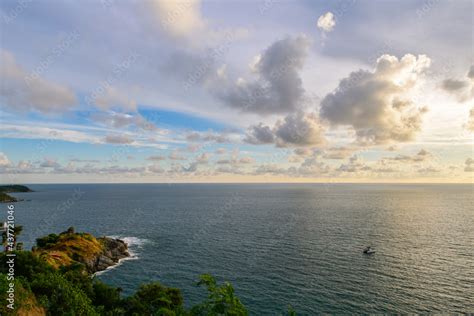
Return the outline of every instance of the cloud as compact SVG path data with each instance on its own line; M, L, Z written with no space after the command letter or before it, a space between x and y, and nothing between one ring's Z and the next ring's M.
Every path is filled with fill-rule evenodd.
M165 172L165 171L161 166L157 165L152 165L147 167L147 171L148 171L155 174L160 174Z
M7 156L2 152L0 152L0 167L9 166L10 164L10 162Z
M93 159L86 159L72 158L74 159L69 159L70 162L85 163L99 163L100 161L101 160Z
M227 143L231 142L231 140L228 133L224 132L217 132L209 131L207 132L191 132L186 135L186 140L193 142L208 142L223 143Z
M421 168L416 171L419 173L426 174L437 173L438 173L442 170L432 167L424 167L426 168Z
M105 142L111 144L130 144L134 142L130 137L126 135L115 134L113 135L107 135L105 138Z
M193 153L199 151L202 147L202 145L200 144L189 144L184 148L183 149L184 151L191 152Z
M32 139L44 139L49 141L54 140L58 140L79 143L86 142L95 144L103 142L97 135L93 135L82 131L67 129L50 128L46 127L28 125L22 126L19 124L1 124L0 126L1 136L5 138Z
M242 175L246 174L243 170L238 167L240 166L234 165L231 165L227 166L221 166L215 169L215 171L217 174L221 173L225 173L238 175Z
M419 107L413 104L410 94L416 91L416 87L426 69L430 66L430 59L424 55L415 56L408 54L399 59L395 56L383 55L378 59L375 70L371 72L362 70L351 73L348 77L341 80L337 89L333 92L325 96L321 103L320 117L327 120L334 126L350 126L355 130L358 141L370 144L380 144L393 141L402 142L413 140L416 134L421 128L423 114L427 111L427 107Z
M309 157L311 158L306 158L299 168L297 170L297 174L301 176L316 176L326 174L330 172L330 167L323 162L321 161L316 157Z
M336 171L353 173L363 171L369 171L373 169L371 167L366 165L360 157L356 155L354 155L349 158L349 162L345 164L341 164L336 170Z
M221 159L216 161L216 164L221 165L232 165L236 166L249 164L253 164L255 161L255 159L251 157L247 156L239 158L237 154L233 154L231 158L227 159Z
M474 172L474 159L470 158L467 158L465 162L465 164L464 171L467 172Z
M258 123L260 124L249 127L248 131L244 140L246 142L257 145L260 144L270 144L274 142L275 138L274 132L273 131L270 127L263 124L264 123Z
M100 113L95 113L90 117L93 121L101 123L109 127L118 128L118 129L125 128L130 126L134 126L140 129L148 131L154 131L158 129L155 124L147 120L139 114L128 114L112 112L98 112Z
M132 112L136 111L137 107L136 101L129 98L126 94L119 90L115 87L111 86L107 86L103 92L94 97L93 101L96 106L100 109L104 111L110 109L120 109L128 112Z
M460 90L465 88L469 86L469 84L467 81L452 79L447 79L443 81L442 87L447 91L452 92Z
M182 171L187 172L196 172L198 169L199 165L204 165L208 163L209 162L210 154L208 153L203 153L195 158L193 162L190 163L188 167L182 167Z
M13 163L9 162L7 157L2 153L0 153L0 158L2 158L2 163L0 163L0 173L3 174L35 174L44 173L44 169L38 167L34 165L29 161L22 160L20 161L15 165ZM36 162L37 164L40 163L45 163L43 162Z
M187 158L181 155L176 151L174 151L170 153L168 157L171 160L187 160Z
M221 147L222 148L217 148L215 151L216 154L221 155L226 153L227 151L226 149Z
M393 173L399 171L393 168L383 167L381 168L374 169L372 170L376 173Z
M150 156L146 158L147 160L154 161L161 161L166 159L166 157L157 155L153 155L155 156Z
M330 167L323 162L318 160L317 157L309 157L304 160L299 167L294 167L284 168L276 164L266 164L258 166L252 174L259 175L266 174L290 176L291 177L316 177L328 174L331 170Z
M249 81L241 78L234 83L227 85L227 87L219 87L215 93L226 105L244 112L251 112L266 115L278 113L288 113L300 108L304 93L302 82L299 72L303 67L310 45L310 40L304 36L293 38L289 37L275 42L262 53L256 60L253 65L253 70L258 79Z
M441 85L441 88L445 91L453 95L457 98L459 102L465 102L469 100L474 98L474 65L471 65L470 69L466 75L466 78L459 79L449 78L444 80Z
M243 157L238 160L238 162L241 164L251 164L255 162L255 159L251 157Z
M33 170L34 168L33 164L29 161L27 161L21 160L23 161L19 161L17 165L17 171L19 171L19 173L25 173L27 171Z
M163 31L173 37L179 38L191 36L191 35L204 30L206 26L206 22L202 16L200 8L202 3L198 0L171 1L169 0L151 0L146 2L151 12L156 15L156 19L158 20Z
M296 113L288 115L282 120L277 121L274 127L272 128L261 123L249 128L246 135L245 141L252 144L267 144L274 143L279 147L297 146L301 147L306 146L312 146L325 143L324 129L315 113L307 113L300 111Z
M217 29L211 29L211 23L204 17L202 13L200 0L150 0L148 1L143 1L146 10L148 14L153 20L153 24L157 25L163 33L172 39L178 40L182 40L181 44L184 42L193 46L191 47L198 47L203 44L215 44L230 36L234 38L243 38L247 37L249 32L246 28L238 27L237 28L221 26Z
M465 124L465 128L471 131L474 131L474 107L470 109L470 111L468 121L466 125Z
M254 174L259 175L265 174L282 175L287 173L287 169L285 169L275 164L264 164L266 165L261 165L256 168L254 172Z
M311 148L304 147L302 148L298 148L294 149L294 153L299 156L309 156L314 154L315 153L315 149Z
M21 66L17 64L13 55L9 52L2 50L0 53L0 75L1 79L0 92L0 102L11 110L30 111L38 111L44 113L58 113L67 111L77 104L76 96L70 88L47 80L38 76L30 76Z
M333 14L334 13L328 12L319 17L317 21L317 26L321 31L326 32L331 32L336 24L335 18Z
M385 160L401 162L421 162L426 160L432 157L431 153L423 149L422 149L416 154L411 156L407 155L399 155L392 157L388 157L382 158Z
M474 65L471 65L470 68L469 73L468 71L467 77L472 80L474 80Z
M337 160L344 159L351 155L355 150L354 148L344 147L332 147L324 150L323 158L328 159L332 159Z
M277 140L277 145L281 147L292 146L311 146L324 143L324 129L315 113L305 113L300 111L300 112L286 116L283 121L278 121L274 129Z
M56 168L60 167L60 165L56 160L49 158L45 158L45 159L39 166L43 168Z
M33 139L40 139L45 140L38 144L47 144L54 140L59 140L68 142L81 143L101 144L106 143L106 137L108 130L102 128L62 124L53 125L48 122L48 126L57 126L57 128L38 126L30 123L26 125L22 126L22 124L6 124L0 124L0 136L4 138ZM169 142L174 142L174 140L164 137L158 137L159 140L141 137L141 132L132 133L127 133L127 137L136 139L130 144L136 147L151 147L161 149L167 148L166 144L159 143L158 141Z
M204 85L210 82L212 82L219 77L219 69L217 66L218 51L209 50L206 54L202 56L193 54L188 52L180 51L173 53L168 59L162 68L164 72L178 79L183 80L182 88L186 91L190 88L197 84Z
M208 153L202 153L202 154L197 157L196 157L195 161L200 164L207 164L211 155Z

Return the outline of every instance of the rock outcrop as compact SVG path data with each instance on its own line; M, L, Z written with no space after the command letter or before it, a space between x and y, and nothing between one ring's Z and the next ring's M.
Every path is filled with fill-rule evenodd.
M90 261L89 264L86 264L89 272L93 273L107 269L107 268L115 265L122 259L126 258L130 256L127 244L123 240L106 237L98 238L98 240L103 244L104 248L103 251L94 258L94 260Z
M123 240L106 237L97 238L87 233L78 233L71 227L66 231L59 234L60 235L53 234L37 239L37 246L32 249L33 253L44 259L51 265L56 268L68 266L79 263L83 264L88 273L92 274L106 269L111 266L116 265L120 260L130 256L127 245Z

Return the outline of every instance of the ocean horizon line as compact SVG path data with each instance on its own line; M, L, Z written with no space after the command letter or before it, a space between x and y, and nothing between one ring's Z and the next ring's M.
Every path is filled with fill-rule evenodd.
M123 185L125 184L130 185L135 184L139 185L144 184L167 184L172 185L176 184L191 185L189 184L198 185L208 185L221 184L234 185L239 184L246 185L244 184L253 185L275 185L279 184L283 185L298 184L314 184L331 185L342 184L346 185L350 184L357 185L378 185L382 184L403 185L474 185L474 182L49 182L51 183L46 182L12 183L0 182L0 185L60 185L65 184L69 185L80 184L88 184L95 185L99 184L116 185Z

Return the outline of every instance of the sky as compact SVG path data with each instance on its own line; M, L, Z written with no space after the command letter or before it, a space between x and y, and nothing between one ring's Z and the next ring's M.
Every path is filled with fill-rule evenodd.
M472 183L474 174L473 134L474 126L473 2L460 0L378 1L361 0L307 1L260 0L255 1L81 0L5 0L0 2L0 183L253 182L362 182Z

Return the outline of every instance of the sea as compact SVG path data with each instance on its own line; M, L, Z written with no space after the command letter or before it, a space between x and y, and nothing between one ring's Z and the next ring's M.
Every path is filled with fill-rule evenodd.
M38 237L63 231L73 225L77 231L89 232L97 236L112 236L124 239L129 245L133 257L95 276L105 282L122 288L125 296L133 293L142 283L158 281L165 285L181 289L187 306L192 306L206 297L206 290L196 284L201 274L210 273L220 282L228 281L235 287L235 292L252 315L285 315L290 305L299 315L329 314L406 313L474 313L474 186L469 184L182 184L31 184L35 192L12 194L24 200L15 204L15 222L25 227L21 239L29 249ZM370 245L376 252L371 255L364 254L363 249ZM1 204L4 218L8 205Z

